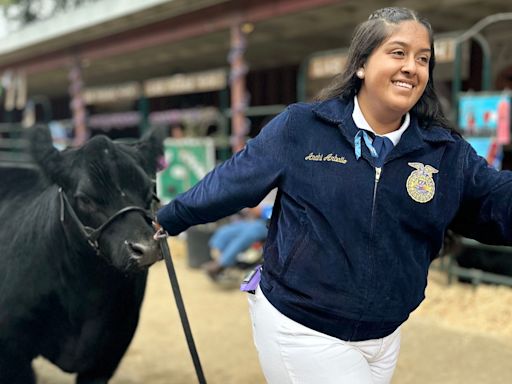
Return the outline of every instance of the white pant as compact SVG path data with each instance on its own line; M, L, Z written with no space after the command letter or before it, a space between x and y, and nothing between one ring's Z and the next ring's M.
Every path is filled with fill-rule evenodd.
M381 339L353 342L347 342L311 329L292 320L280 313L266 298L259 287L254 295L248 293L250 310L252 321L254 342L258 353L261 366L268 384L385 384L390 383L398 358L400 346L400 328L390 335Z

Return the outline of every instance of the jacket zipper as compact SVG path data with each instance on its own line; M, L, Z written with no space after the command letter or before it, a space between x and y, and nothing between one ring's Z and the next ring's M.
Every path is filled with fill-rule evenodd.
M375 178L373 194L372 207L372 235L373 233L373 218L375 205L376 195L378 183L379 182L382 170L382 167L376 167L375 170Z
M372 262L373 258L374 249L373 245L374 225L374 216L376 197L378 183L381 176L382 168L380 167L375 167L375 174L373 194L371 213L371 218L369 242L369 261L370 265L368 269L368 273L367 275L368 281L373 283L374 278L373 273L374 266ZM366 311L368 305L369 305L368 301L370 294L370 286L373 286L373 284L369 284L366 288L365 297L366 304L361 315Z
M370 240L370 250L369 248L370 256L370 260L373 259L373 240L375 220L374 215L376 199L377 188L381 175L382 171L382 167L375 167L375 174L373 194L371 214ZM371 281L373 276L373 267L370 267L368 276ZM367 293L368 296L368 290Z
M376 167L375 170L375 177L373 195L372 203L371 218L370 239L370 244L373 244L373 239L375 223L375 216L374 218L375 212L376 196L378 184L381 176L382 171L382 167ZM373 249L371 249L369 254L373 254Z

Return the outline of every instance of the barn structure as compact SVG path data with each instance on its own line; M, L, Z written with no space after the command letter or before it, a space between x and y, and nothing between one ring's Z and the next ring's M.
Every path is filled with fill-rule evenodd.
M365 19L372 10L389 5L387 1L316 0L92 0L75 9L27 25L0 38L0 73L2 77L3 98L0 113L1 122L18 122L28 112L28 119L59 123L72 132L76 144L95 133L105 132L112 137L136 136L149 125L182 125L190 136L214 135L218 147L236 150L243 146L244 141L258 132L264 119L277 113L288 103L309 99L342 67L346 48L355 24ZM506 0L479 2L471 0L425 1L397 1L394 5L411 7L429 18L438 36L437 87L443 98L447 111L453 115L457 91L468 90L503 89L512 85L512 51L510 2ZM468 30L487 17L487 23L468 34Z

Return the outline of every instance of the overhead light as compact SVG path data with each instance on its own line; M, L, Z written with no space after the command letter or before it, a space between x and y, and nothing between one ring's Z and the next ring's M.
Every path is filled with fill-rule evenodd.
M245 23L243 23L241 27L241 31L245 34L249 34L254 31L254 24L247 22Z

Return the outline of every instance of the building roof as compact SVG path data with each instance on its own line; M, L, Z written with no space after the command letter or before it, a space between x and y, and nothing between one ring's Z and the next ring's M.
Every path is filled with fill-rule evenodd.
M68 68L75 55L79 55L84 69L84 78L87 85L92 86L143 80L156 77L228 66L227 58L230 47L230 27L237 23L248 23L253 30L247 37L246 59L251 69L298 64L315 52L348 46L354 26L366 18L370 11L389 5L385 0L360 1L326 0L138 0L101 0L84 5L77 9L31 25L0 40L0 72L10 69L21 69L27 74L29 94L66 95L68 87ZM452 0L434 1L413 0L402 3L406 6L415 9L430 20L436 32L463 31L488 14L510 11L510 0L489 0L482 2L471 0ZM490 28L489 33L503 33L511 27L507 24Z

